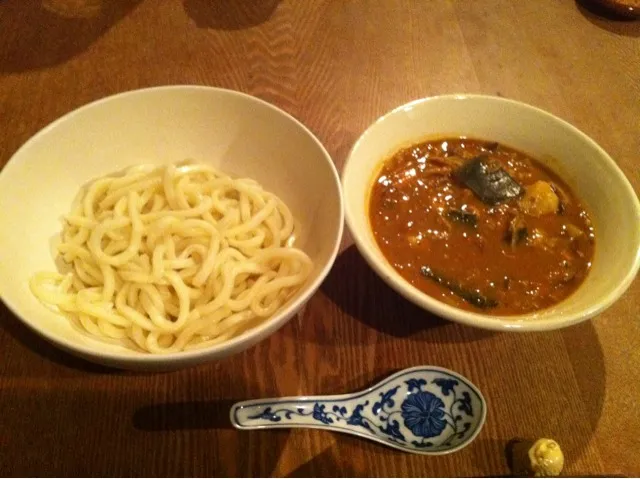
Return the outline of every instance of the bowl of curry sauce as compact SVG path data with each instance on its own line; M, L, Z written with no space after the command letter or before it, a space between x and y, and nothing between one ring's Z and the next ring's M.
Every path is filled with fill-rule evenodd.
M362 255L387 284L413 303L441 317L482 328L525 331L558 329L590 318L612 305L626 290L637 273L640 262L640 205L631 185L612 158L589 137L566 122L538 108L503 98L478 95L450 95L419 100L402 106L381 117L362 134L350 153L342 175L347 224Z

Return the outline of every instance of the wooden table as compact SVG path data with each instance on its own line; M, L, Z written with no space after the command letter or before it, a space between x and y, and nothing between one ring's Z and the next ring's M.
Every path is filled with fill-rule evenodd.
M640 474L640 281L636 281L621 300L597 319L562 331L540 334L500 334L464 327L429 317L391 291L368 269L347 235L333 271L302 313L269 339L242 354L217 363L166 374L141 374L112 371L86 363L60 352L27 330L4 306L0 306L0 475L245 475L312 476L360 475L456 476L509 474L503 451L509 438L550 436L561 442L567 458L566 474ZM0 5L0 165L4 165L19 146L46 124L82 104L125 90L164 84L205 84L240 90L263 98L292 113L316 133L340 167L352 143L371 121L391 108L418 97L454 92L483 92L525 101L555 113L589 134L610 153L640 192L640 22L624 22L598 16L573 0L512 1L508 0L1 0ZM354 438L318 431L237 432L228 423L228 408L235 400L264 396L344 392L359 389L393 370L420 364L438 364L461 372L481 387L489 401L487 424L474 443L459 453L440 457L412 456Z

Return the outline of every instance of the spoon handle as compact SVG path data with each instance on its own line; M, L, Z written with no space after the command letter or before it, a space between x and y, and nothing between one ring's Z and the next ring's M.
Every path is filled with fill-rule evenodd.
M346 419L340 411L346 411L339 401L333 400L329 397L318 398L312 397L293 397L286 398L250 400L237 403L231 408L230 417L233 426L239 429L253 429L283 427L311 427L332 428L331 426L339 422L346 423Z
M400 432L400 411L385 410L382 402L372 402L362 393L351 395L312 397L293 397L251 400L240 402L233 405L230 411L231 424L238 429L297 428L307 428L324 429L358 436L409 452L430 453L429 451L417 451L410 445L405 444L405 439Z

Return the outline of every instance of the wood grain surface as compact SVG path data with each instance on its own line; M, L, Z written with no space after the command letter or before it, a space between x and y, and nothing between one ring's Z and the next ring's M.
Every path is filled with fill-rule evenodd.
M566 454L566 475L640 474L640 281L635 281L622 299L597 319L562 331L540 334L502 334L463 327L428 315L391 292L367 267L346 234L340 256L325 283L302 312L280 331L246 352L219 362L166 374L125 373L97 367L62 353L26 329L4 306L0 306L0 475L81 475L442 476L492 476L509 474L503 450L510 438L551 436L560 442ZM601 16L588 5L568 0L242 0L0 0L0 165L4 165L19 146L45 125L74 108L104 96L136 88L169 84L204 84L245 91L283 107L307 125L327 147L339 168L356 138L374 119L393 107L419 97L452 92L478 92L501 95L534 104L569 121L599 142L616 160L638 193L640 180L640 23ZM458 370L480 386L488 400L488 423L474 443L456 454L437 457L412 456L352 437L320 431L293 430L238 432L229 425L228 410L233 401L264 396L333 393L360 389L396 369L430 363Z

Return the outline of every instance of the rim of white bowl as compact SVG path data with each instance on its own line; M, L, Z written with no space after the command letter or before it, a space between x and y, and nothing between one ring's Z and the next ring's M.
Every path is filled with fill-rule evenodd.
M470 326L489 330L526 332L537 331L548 331L568 327L589 319L606 310L626 292L640 269L640 244L635 245L635 259L629 266L623 279L601 301L578 313L552 318L533 319L544 310L528 314L507 316L490 316L463 310L446 304L424 293L402 278L388 262L376 245L370 247L363 237L366 233L354 227L354 214L351 207L351 202L345 199L345 219L349 230L359 251L370 266L389 286L406 299L437 316ZM420 98L401 105L380 116L362 133L349 152L342 171L342 179L343 195L347 198L347 181L351 174L350 163L353 153L372 133L373 128L390 117L424 103L438 101L484 101L507 104L531 111L566 129L586 142L596 151L615 175L619 184L632 203L636 214L636 224L640 224L640 201L628 179L618 165L602 147L589 136L570 123L538 107L519 101L507 98L483 94L454 93ZM374 251L378 252L383 261L377 257Z
M15 163L14 159L33 142L62 123L69 120L79 113L116 99L163 90L203 90L235 96L260 104L284 116L293 122L311 138L321 151L333 175L339 194L339 215L338 232L329 259L313 282L307 286L307 290L284 308L258 326L247 331L240 335L222 343L207 348L164 354L153 354L131 350L126 352L97 351L91 347L73 342L38 327L19 313L19 307L3 295L0 296L7 308L25 325L44 338L63 349L77 352L86 357L108 360L121 364L184 363L188 363L192 360L234 350L229 354L234 354L252 346L271 335L283 326L316 292L332 268L338 254L344 231L344 198L339 174L330 154L312 131L290 113L266 101L252 95L234 90L203 85L176 84L130 90L107 96L77 107L40 129L15 151L0 173L0 184L7 171L11 169Z

